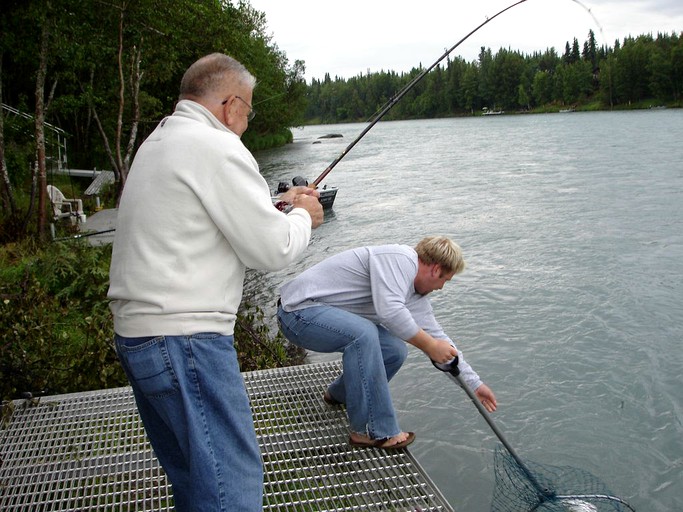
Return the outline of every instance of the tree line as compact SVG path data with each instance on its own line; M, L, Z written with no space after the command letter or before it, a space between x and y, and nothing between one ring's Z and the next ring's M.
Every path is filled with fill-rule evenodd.
M469 63L460 58L446 60L424 76L386 115L387 120L443 117L481 113L483 108L495 111L524 111L580 107L600 109L639 105L663 105L680 106L683 92L683 37L677 33L628 37L610 47L597 45L592 29L582 47L576 38L566 45L562 56L553 47L530 55L502 48L493 54L490 48L482 47L477 60ZM330 123L368 120L378 113L396 94L424 71L419 66L407 73L383 72L362 74L349 79L333 78L328 74L321 80L313 79L307 91L308 104L305 117L310 122Z
M78 169L109 169L115 172L118 195L123 188L130 164L139 144L164 116L171 112L177 99L180 80L187 67L198 58L211 52L224 52L240 60L259 80L253 98L258 112L243 140L251 149L286 142L291 135L287 127L303 123L306 86L303 61L291 63L267 33L265 14L256 10L246 1L211 0L4 0L0 22L0 144L0 240L28 233L44 234L48 206L45 191L49 172L56 166Z

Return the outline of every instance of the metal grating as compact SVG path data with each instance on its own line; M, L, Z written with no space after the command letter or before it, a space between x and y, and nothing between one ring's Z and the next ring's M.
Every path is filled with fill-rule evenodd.
M14 401L12 417L4 419L0 436L0 511L172 511L171 488L148 443L129 387L108 390L44 397L38 402ZM250 397L265 470L264 511L454 511L408 450L389 452L373 449L357 449L349 446L344 408L326 405L321 396L327 385L340 371L339 361L244 373L245 383Z

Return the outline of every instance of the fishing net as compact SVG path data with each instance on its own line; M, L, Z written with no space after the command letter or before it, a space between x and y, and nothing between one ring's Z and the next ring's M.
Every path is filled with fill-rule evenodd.
M525 461L522 467L503 446L499 445L496 449L494 458L495 486L492 502L491 512L618 512L633 510L618 498L613 495L603 482L588 472L574 467L548 465Z
M494 458L495 486L491 509L492 512L610 512L635 511L628 503L612 494L599 479L586 471L571 467L546 465L522 460L507 440L473 392L463 380L458 367L458 357L449 362L443 364L432 361L435 367L444 372L463 389L501 443L496 449Z

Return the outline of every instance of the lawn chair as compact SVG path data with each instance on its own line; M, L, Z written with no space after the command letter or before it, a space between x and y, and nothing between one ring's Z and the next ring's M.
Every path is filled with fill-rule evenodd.
M76 199L66 198L62 192L56 187L52 185L47 185L47 192L52 207L53 217L53 221L57 221L61 219L69 219L72 225L83 224L86 222L86 215L84 214L82 200Z

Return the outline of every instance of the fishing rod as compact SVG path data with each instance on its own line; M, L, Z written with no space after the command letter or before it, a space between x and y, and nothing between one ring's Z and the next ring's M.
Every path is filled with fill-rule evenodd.
M421 80L444 59L466 40L484 26L497 17L516 6L527 1L525 0L520 0L499 11L493 17L487 17L485 21L479 25L442 54L435 62L425 69L394 96L374 118L368 125L341 153L311 184L311 188L316 188L321 182L344 157L367 133L392 107L410 90ZM572 0L574 1L578 3L578 0Z
M116 231L117 230L114 228L103 230L99 231L89 232L66 237L53 238L52 242L66 241L75 240L83 238L87 238L93 236L109 233Z

